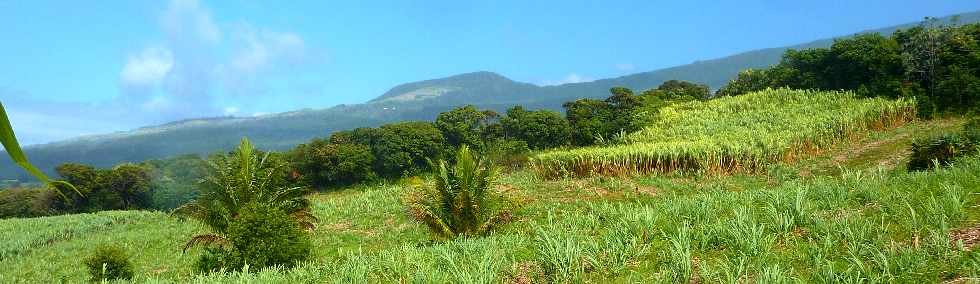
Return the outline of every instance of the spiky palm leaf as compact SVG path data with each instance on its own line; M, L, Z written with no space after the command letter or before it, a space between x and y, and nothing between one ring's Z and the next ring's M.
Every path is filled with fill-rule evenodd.
M56 181L52 180L40 170L30 163L20 146L14 133L8 117L2 103L0 103L0 142L9 156L16 164L60 195L67 200L67 198L56 185L62 185L72 190L77 194L82 195L73 185L64 181Z
M201 197L174 210L172 214L190 217L198 220L207 226L217 235L224 234L230 222L238 216L241 209L248 204L254 202L262 203L281 210L296 219L303 228L312 229L316 220L310 211L310 204L304 197L306 190L301 187L283 187L276 179L281 172L281 165L270 161L269 154L258 155L249 141L243 138L238 148L230 155L220 155L209 160L210 174L201 180ZM188 242L188 246L202 244L195 238Z
M213 234L201 234L193 237L183 246L183 252L192 247L199 245L209 246L212 245L222 246L228 243L227 239L219 235Z
M501 213L493 212L489 205L487 191L493 186L496 169L486 163L479 157L474 157L467 146L463 146L458 151L455 158L456 163L449 167L445 161L434 162L435 176L432 187L418 186L420 190L419 195L407 201L409 210L416 220L426 225L433 234L440 238L450 238L458 236L472 236L483 235L489 232L493 225L503 220Z

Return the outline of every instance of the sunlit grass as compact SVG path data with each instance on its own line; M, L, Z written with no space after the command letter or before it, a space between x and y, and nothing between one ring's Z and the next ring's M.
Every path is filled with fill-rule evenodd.
M533 167L543 176L573 175L578 176L604 175L623 176L680 171L695 171L705 173L752 173L761 171L774 162L795 160L829 147L854 134L870 129L888 128L900 125L915 118L914 102L907 100L892 101L880 98L859 98L850 92L822 92L781 89L768 89L755 93L701 102L697 101L662 108L642 130L627 136L625 144L601 147L591 147L552 151L536 154L531 160Z

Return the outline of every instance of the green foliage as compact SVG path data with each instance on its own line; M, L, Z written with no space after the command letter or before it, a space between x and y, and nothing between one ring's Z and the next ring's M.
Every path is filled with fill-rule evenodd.
M404 122L384 125L378 129L377 137L370 146L375 157L375 169L378 176L392 177L421 172L428 168L426 159L440 159L445 148L445 141L441 131L429 122Z
M47 190L35 188L12 188L8 189L0 190L0 218L19 218L45 216L53 214L56 211L52 207L53 201L61 198L52 192Z
M752 69L750 68L739 72L736 78L731 81L727 84L719 88L715 93L715 97L734 96L763 90L776 85L770 75L772 69Z
M192 154L163 159L146 161L140 164L148 170L151 181L151 200L152 208L160 210L171 210L195 199L199 194L198 187L199 183L205 176L209 167L206 160L197 155Z
M962 131L964 138L975 144L980 145L980 117L975 117L967 122L964 126Z
M14 133L5 109L0 102L0 142L3 146L5 151L13 162L43 183L47 185L58 193L63 195L61 188L75 189L72 184L59 181L54 181L32 164L22 150Z
M373 145L379 134L380 130L377 128L372 128L362 127L349 130L339 131L332 133L329 139L329 142L335 144L350 144Z
M517 106L508 110L506 117L502 118L500 122L506 136L511 139L515 139L527 142L528 147L534 150L552 148L569 145L570 143L572 129L569 124L558 112L547 110L528 111L519 106Z
M375 175L373 169L375 158L369 146L358 144L333 144L321 139L315 139L308 143L299 145L288 154L291 165L303 183L314 188L327 188L348 185L373 179Z
M690 100L696 99L699 100L705 100L710 98L711 94L708 86L703 84L699 84L691 82L678 80L667 80L651 92L644 92L648 95L652 95L664 98L666 100L679 100L677 99Z
M907 169L916 171L932 169L937 166L947 166L953 162L956 158L976 154L980 147L980 119L974 118L965 125L960 133L947 133L914 141L911 146L911 154Z
M613 111L609 105L604 101L592 99L581 99L571 102L566 102L563 106L565 110L566 119L569 123L572 130L572 140L574 145L583 146L595 144L602 137L608 137L616 132L615 126L611 122L610 118L614 116Z
M440 113L436 118L435 125L442 133L448 145L455 148L465 145L479 149L483 149L484 145L483 133L492 120L499 116L496 112L489 110L479 110L470 104L465 106L456 108L450 111Z
M889 38L876 33L858 35L850 38L835 40L830 48L822 48L786 51L778 65L765 70L746 70L740 73L737 78L718 90L717 96L732 96L770 88L787 87L797 89L836 90L851 90L864 97L880 96L889 98L912 97L917 99L918 115L928 117L948 111L963 112L977 106L980 99L980 52L980 24L970 24L957 27L939 23L934 20L929 20L914 28L896 31Z
M815 149L823 149L854 133L868 129L899 125L914 118L914 102L907 100L891 101L879 98L867 99L857 98L852 92L820 92L772 89L747 95L706 101L695 101L662 108L645 128L627 136L625 144L608 147L590 147L539 153L532 157L532 164L540 174L547 176L571 175L631 175L647 173L665 173L680 170L691 170L709 173L754 172L775 161L793 160Z
M309 234L291 217L276 207L253 202L241 207L241 214L230 222L225 236L229 245L225 248L208 250L197 263L198 269L204 272L218 270L222 268L229 270L239 270L248 265L249 270L254 272L266 267L277 266L289 269L299 262L309 259L312 245Z
M93 199L105 195L116 200L114 205L110 205L106 202L102 203L103 209L120 209L125 210L146 208L150 208L151 204L150 183L150 177L148 172L145 168L135 164L123 164L117 166L107 173L102 182L104 186L103 190L98 191L99 195L92 196Z
M420 190L405 197L409 211L416 220L426 225L431 233L439 238L447 239L463 236L468 237L485 235L497 225L505 220L509 213L505 212L501 213L495 212L492 208L490 197L497 173L491 165L487 165L480 157L474 157L468 147L464 145L457 151L455 159L456 163L449 167L443 159L434 166L436 169L434 185L430 188L425 186L416 186Z
M65 181L74 185L80 195L70 197L65 200L57 201L54 206L61 211L70 212L91 212L107 210L146 209L152 206L152 191L150 174L147 168L134 164L121 164L112 169L97 169L90 166L78 164L62 164L55 169Z
M128 280L134 277L134 267L125 251L117 246L104 245L97 247L94 253L83 261L84 265L87 267L93 281L122 280Z
M489 163L510 169L518 169L524 167L529 160L530 150L525 141L499 139L487 144L486 149L483 150L483 154Z
M672 80L665 82L657 88L645 91L639 96L634 95L630 89L622 87L615 87L610 90L611 96L602 101L591 99L581 99L563 104L566 117L572 129L572 144L579 146L584 146L609 143L625 133L630 133L638 130L648 123L646 114L656 112L662 107L674 103L709 98L710 94L707 86L684 81Z
M284 212L305 226L311 228L313 219L309 212L309 201L304 198L306 192L305 188L288 186L285 181L283 170L286 166L284 161L277 159L270 153L259 155L247 139L243 138L238 148L230 154L215 155L210 162L211 168L201 186L201 194L197 199L178 208L174 213L194 218L210 228L213 233L195 236L185 245L185 249L199 244L212 245L221 245L229 243L226 237L230 224L252 203L259 203Z

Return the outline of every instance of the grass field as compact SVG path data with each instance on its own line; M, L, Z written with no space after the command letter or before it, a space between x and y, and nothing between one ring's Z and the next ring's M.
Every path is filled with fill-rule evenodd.
M651 114L651 124L639 131L627 136L625 144L552 151L538 154L532 158L533 167L544 176L572 175L577 176L608 175L619 176L680 171L694 171L704 173L753 173L764 170L773 162L796 160L828 148L853 135L871 129L883 129L898 126L914 118L914 102L905 100L892 101L879 98L861 99L848 92L821 92L781 89L769 90L735 97L727 97L704 102L698 101L662 108L659 113Z
M980 251L975 247L980 229L980 155L965 159L950 168L931 172L906 173L902 166L904 151L912 138L928 134L927 129L954 129L963 123L960 119L917 121L892 129L856 135L812 157L791 162L776 162L764 173L723 175L695 173L631 177L600 177L543 179L529 170L506 174L497 188L521 206L514 213L514 221L487 237L434 243L423 226L410 220L398 198L403 188L397 184L378 184L312 195L314 213L321 221L313 234L315 259L291 270L267 269L255 274L233 273L195 275L191 265L201 250L180 251L183 241L204 229L191 220L182 220L157 212L109 212L40 218L0 220L0 283L47 283L88 281L81 261L97 244L118 243L130 253L137 269L136 282L161 283L392 283L610 283L741 283L846 282L962 283L980 280Z

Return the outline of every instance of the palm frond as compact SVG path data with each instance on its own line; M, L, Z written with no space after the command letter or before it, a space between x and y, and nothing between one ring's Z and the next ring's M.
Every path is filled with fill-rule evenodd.
M0 142L9 156L16 164L53 190L63 198L67 200L67 196L65 196L57 186L60 184L70 189L79 195L82 195L75 186L67 182L61 181L53 181L45 174L31 163L29 161L26 155L21 148L17 139L14 133L8 117L2 103L0 103Z
M229 242L225 238L219 235L215 234L203 234L192 237L184 246L182 251L186 252L190 248L199 245L210 246L214 245L221 246L225 245Z
M414 194L408 195L405 201L409 208L410 214L418 221L426 225L432 233L442 238L464 235L469 236L486 234L493 225L499 222L500 217L494 216L492 210L487 204L487 191L493 184L496 171L485 163L481 158L473 155L465 144L457 151L455 164L448 166L445 161L441 160L437 163L430 163L435 171L432 187L428 188L417 188Z

